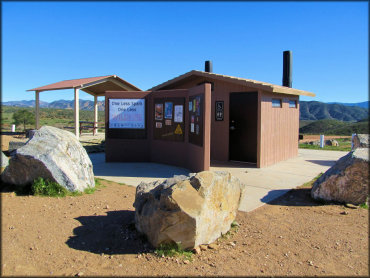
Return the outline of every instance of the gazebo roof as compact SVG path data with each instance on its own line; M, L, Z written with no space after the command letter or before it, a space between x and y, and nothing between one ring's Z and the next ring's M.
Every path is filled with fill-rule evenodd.
M67 80L62 81L28 90L26 91L46 91L68 89L72 89L76 88L95 96L103 96L105 91L119 90L130 91L140 91L142 90L126 81L115 75L106 75L108 76L103 76L86 78Z

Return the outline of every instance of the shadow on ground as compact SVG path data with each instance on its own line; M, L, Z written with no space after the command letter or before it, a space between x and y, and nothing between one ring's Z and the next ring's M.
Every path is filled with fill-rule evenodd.
M136 231L134 223L134 211L123 210L119 211L110 211L105 215L82 216L75 218L83 225L74 229L74 236L70 237L65 243L71 248L98 254L102 254L102 253L110 255L119 254L136 254L153 250L147 240Z
M321 206L325 203L314 200L311 196L311 188L297 188L290 190L273 190L269 191L267 195L260 199L261 201L270 205L289 206ZM275 197L279 195L281 197Z
M336 161L332 160L307 160L307 162L309 162L323 166L332 166L334 165Z

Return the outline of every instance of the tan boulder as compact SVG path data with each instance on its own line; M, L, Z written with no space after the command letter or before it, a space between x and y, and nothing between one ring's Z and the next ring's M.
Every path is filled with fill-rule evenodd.
M146 235L149 241L154 247L158 247L161 243L180 243L183 248L187 249L191 249L203 244L208 244L213 242L230 229L231 224L235 218L239 205L241 193L241 181L227 172L217 172L203 171L191 177L181 176L176 176L163 182L146 183L142 183L137 187L134 205L135 209L135 224L138 231Z
M330 201L344 203L349 203L357 205L365 202L369 193L369 148L358 148L354 151L350 152L345 156L340 159L317 180L314 184L311 190L311 197L317 200Z

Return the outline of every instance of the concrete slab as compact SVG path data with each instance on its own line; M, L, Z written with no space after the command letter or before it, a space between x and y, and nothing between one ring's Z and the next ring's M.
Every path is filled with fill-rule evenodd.
M299 149L299 155L296 157L265 168L256 168L252 164L234 163L229 167L225 164L220 164L214 163L211 169L212 171L224 170L228 171L240 179L245 185L239 210L247 212L255 209L263 205L284 194L290 190L311 180L328 169L340 158L349 152Z
M89 156L91 160L93 165L93 169L95 177L104 179L133 186L138 186L142 182L150 182L158 180L163 180L167 178L173 177L175 175L187 175L191 172L186 169L169 165L154 163L107 163L105 161L105 153L90 153Z
M299 155L295 158L290 159L265 168L256 168L254 164L231 162L226 163L212 162L210 171L228 171L240 179L246 185L243 189L242 198L239 210L247 212L255 209L263 205L284 194L290 190L311 180L319 174L327 170L341 157L347 154L348 152L299 149ZM129 185L136 186L142 181L147 182L166 179L175 175L188 175L190 171L186 169L178 167L156 163L105 163L105 153L93 153L89 155L92 161L94 169L94 173L96 177Z

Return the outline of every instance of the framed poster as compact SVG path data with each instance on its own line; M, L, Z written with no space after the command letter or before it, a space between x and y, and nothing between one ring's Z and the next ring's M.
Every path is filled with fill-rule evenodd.
M162 120L163 118L163 105L162 103L158 103L156 104L155 105L155 120Z
M145 129L145 99L109 99L109 129Z
M173 103L171 102L165 102L165 119L172 119L173 105Z
M183 105L175 105L174 114L175 112L174 118L174 122L178 123L182 123L183 121Z

